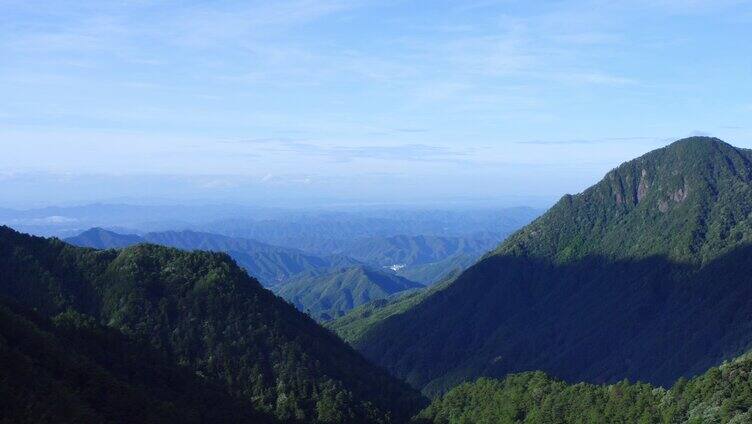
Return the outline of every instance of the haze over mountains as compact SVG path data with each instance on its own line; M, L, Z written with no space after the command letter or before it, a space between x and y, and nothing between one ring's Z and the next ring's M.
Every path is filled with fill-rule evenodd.
M47 415L69 420L205 422L502 422L747 422L752 410L752 366L748 354L752 341L752 152L706 136L681 140L620 165L583 193L565 196L549 210L491 249L495 232L451 233L477 229L472 222L442 228L443 234L384 235L387 218L377 232L327 220L325 237L301 230L300 246L328 239L314 252L233 236L193 231L171 231L130 234L95 228L67 240L85 248L0 228L0 356L6 364L0 384L9 416L34 422ZM444 274L427 287L402 275L428 267L443 267ZM311 316L304 315L243 271L265 276L265 285ZM439 232L443 217L414 225ZM295 226L282 226L278 240L291 239ZM223 224L226 231L263 234L257 226L231 230ZM443 266L481 257L470 268ZM310 317L327 323L328 331Z
M267 286L272 286L293 276L308 271L322 272L331 267L358 263L345 257L334 257L326 258L314 256L295 249L272 246L254 240L234 238L215 234L186 231L173 231L148 233L142 236L119 234L99 228L94 228L65 240L75 245L101 249L125 247L143 243L151 243L188 250L203 250L225 252L229 254L244 268Z
M684 139L625 163L607 174L603 180L576 196L567 195L542 216L507 239L500 247L460 275L455 281L400 313L389 316L350 342L369 358L428 394L440 393L457 384L479 376L501 377L519 371L540 370L567 381L612 382L626 378L670 386L678 377L695 375L752 347L751 267L749 242L752 238L752 151L737 148L713 138L699 137Z
M752 6L752 0L380 1L376 0L0 1L0 424L225 424L752 424Z
M312 219L327 228L323 234L303 234L297 244L304 245L320 239L316 253L305 252L296 248L276 246L250 239L188 230L149 232L142 235L117 233L100 228L92 228L65 240L75 245L101 249L126 247L141 243L151 243L188 250L207 250L227 253L253 276L304 311L323 321L340 316L349 310L372 300L385 298L404 290L419 288L461 271L498 244L506 233L475 231L488 222L491 228L510 232L519 224L531 220L538 212L525 207L499 211L451 212L393 212L366 217L363 222L335 221L328 215ZM256 229L280 224L279 234L305 227L304 220L292 227L290 223L268 221ZM436 233L462 234L445 236L429 235L404 235L376 236L372 234L390 234L397 231L415 232L419 230ZM411 217L408 221L414 227L408 228L400 218ZM251 221L241 220L238 225L250 225ZM465 218L458 223L451 224L452 219ZM368 223L374 223L374 228L369 229Z

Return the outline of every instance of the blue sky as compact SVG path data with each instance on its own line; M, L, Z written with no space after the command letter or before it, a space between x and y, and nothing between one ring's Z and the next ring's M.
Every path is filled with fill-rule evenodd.
M579 192L619 163L690 134L712 134L739 146L752 147L752 4L748 1L702 0L566 1L321 1L225 2L128 0L108 2L0 0L0 173L0 207L129 198L169 199L180 201L201 199L304 206L316 203L548 204L566 192Z

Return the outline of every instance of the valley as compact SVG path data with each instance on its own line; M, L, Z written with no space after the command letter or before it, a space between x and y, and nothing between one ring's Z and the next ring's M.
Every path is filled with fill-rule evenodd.
M348 241L332 238L315 252L240 237L189 230L135 233L93 228L65 240L27 235L4 226L0 231L0 308L2 340L0 352L6 365L1 386L9 416L31 422L51 415L65 420L233 422L520 422L580 422L584 417L601 422L745 422L752 404L748 351L752 348L750 241L752 237L752 153L712 137L686 138L620 165L583 193L563 196L552 208L495 245L493 233L479 232L463 235L365 235ZM433 276L427 280L404 278L409 272ZM94 391L118 392L110 397L96 397ZM27 409L37 401L47 406L43 409ZM443 271L421 273L427 266ZM63 410L56 399L67 399Z

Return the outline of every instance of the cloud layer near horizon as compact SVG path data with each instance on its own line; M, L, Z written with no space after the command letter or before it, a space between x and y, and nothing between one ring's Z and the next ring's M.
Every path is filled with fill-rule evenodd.
M551 197L581 189L618 163L679 137L695 133L710 133L742 146L752 146L749 126L752 60L746 41L751 38L752 8L748 1L658 1L613 2L584 0L562 2L476 1L449 3L394 1L281 0L276 2L127 1L115 2L29 1L0 1L0 89L5 97L0 109L0 173L6 175L96 175L109 178L175 175L199 181L196 186L238 197L263 196L259 190L232 191L231 187L256 185L294 192L293 185L335 198L353 193L382 200L429 194L438 198L513 196L532 193ZM80 185L69 185L63 192L84 196Z

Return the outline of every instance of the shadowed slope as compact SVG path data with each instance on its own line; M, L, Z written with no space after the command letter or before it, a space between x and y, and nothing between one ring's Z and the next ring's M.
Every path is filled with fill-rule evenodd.
M541 369L563 379L611 382L625 377L668 385L681 375L693 375L722 360L743 352L752 342L751 264L749 243L752 239L752 175L749 151L737 149L715 138L685 139L617 167L599 183L576 196L566 196L541 217L509 238L494 252L466 271L445 290L438 291L402 314L391 316L351 342L366 355L428 393L436 393L477 375L502 376L510 372Z
M242 402L232 397L216 383L197 376L187 368L178 366L145 343L132 340L115 329L100 326L90 317L68 310L50 321L9 301L0 300L0 422L103 422L148 423L179 422L185 423L224 422L262 423L277 421L254 411L249 402Z
M144 338L154 347L199 374L219 382L232 394L282 419L329 422L363 421L368 422L400 421L414 412L423 401L417 394L369 363L335 336L262 287L238 267L225 253L187 252L151 245L140 245L122 250L98 251L73 247L62 242L23 235L6 228L0 228L0 292L50 317L71 308L132 337Z

